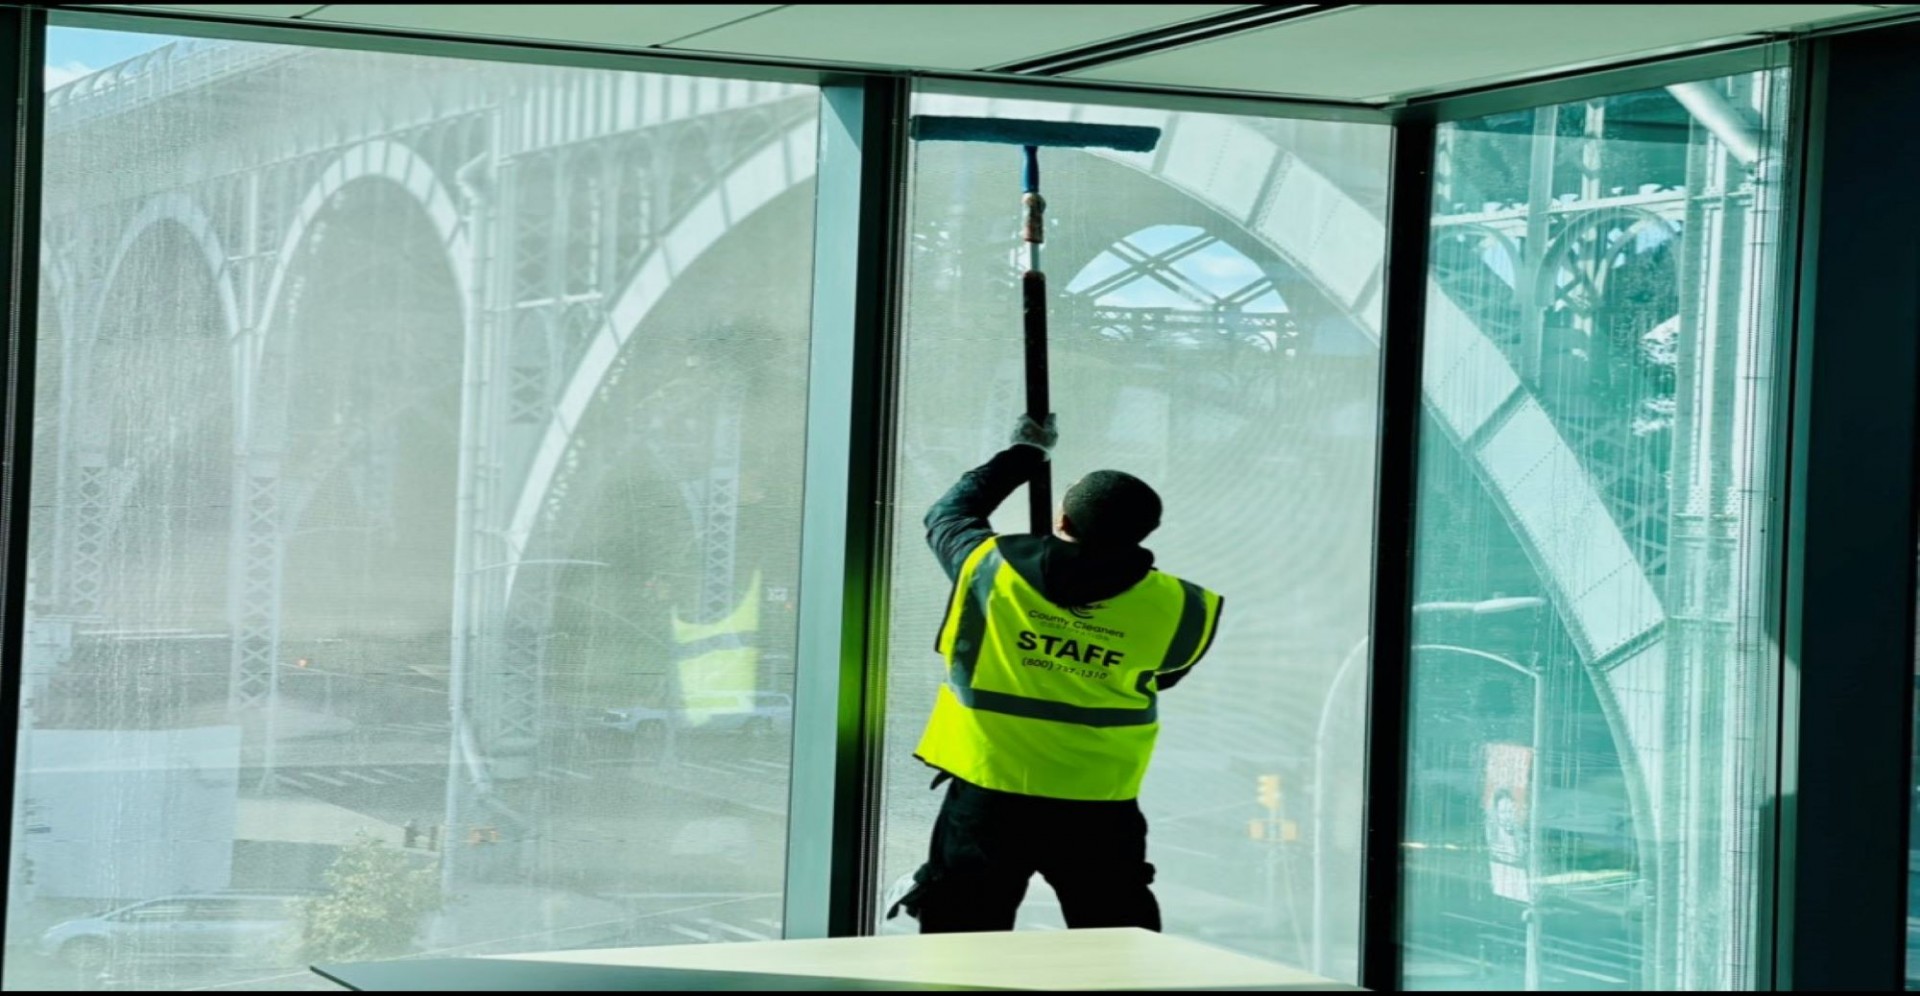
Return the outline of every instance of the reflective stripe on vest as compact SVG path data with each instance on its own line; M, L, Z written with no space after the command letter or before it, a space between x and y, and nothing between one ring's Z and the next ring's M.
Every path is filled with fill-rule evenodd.
M1155 570L1130 590L1091 607L1060 607L1046 600L1005 562L992 539L970 554L956 583L939 643L949 671L918 753L925 761L983 787L1059 798L1124 799L1136 796L1157 735L1157 676L1188 668L1203 655L1214 634L1220 599L1206 590Z

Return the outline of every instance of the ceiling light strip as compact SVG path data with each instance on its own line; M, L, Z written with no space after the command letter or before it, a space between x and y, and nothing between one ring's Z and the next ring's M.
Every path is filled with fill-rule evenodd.
M1254 5L1063 51L988 68L989 71L1045 76L1074 72L1273 25L1355 6L1348 4L1289 4L1285 5Z

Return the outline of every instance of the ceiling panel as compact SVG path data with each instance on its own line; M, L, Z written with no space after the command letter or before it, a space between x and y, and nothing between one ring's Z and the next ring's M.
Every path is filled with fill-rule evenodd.
M1214 88L1340 99L1380 99L1671 49L1681 46L1879 11L1871 5L1374 5L1326 13L1075 73L1080 78L1174 86Z
M949 70L979 69L1071 49L1232 9L1247 5L1020 5L791 5L685 39L672 47L720 53Z
M775 9L778 5L552 4L479 5L457 4L430 5L329 4L304 21L382 27L451 35L495 37L641 47L658 45Z
M1920 5L1356 5L1073 73L1082 79L1370 102L1507 81L1534 74L1666 53L1709 42L1750 38L1763 32L1907 9ZM211 13L400 29L428 34L593 44L925 69L968 70L1015 63L1154 30L1251 5L919 5L283 4L90 4L77 6Z

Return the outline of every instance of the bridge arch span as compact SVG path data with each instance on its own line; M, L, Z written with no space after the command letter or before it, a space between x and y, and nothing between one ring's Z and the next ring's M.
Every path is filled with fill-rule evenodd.
M509 519L508 542L512 550L525 551L564 459L583 423L593 399L646 318L663 301L676 278L692 266L732 228L814 175L814 121L808 120L775 134L771 140L735 164L666 231L645 255L632 279L613 297L605 319L594 332L555 400L551 417L532 458Z
M338 155L309 187L287 225L267 281L258 327L242 361L255 379L261 376L269 348L284 350L285 343L275 344L275 328L286 321L284 300L303 245L336 198L350 184L371 180L393 183L418 204L440 239L458 288L464 320L474 276L471 231L454 190L427 160L402 141L380 138L353 145Z
M129 222L109 262L99 288L100 304L104 302L119 282L130 255L156 226L173 225L182 230L195 248L215 290L226 336L230 339L240 333L242 324L230 255L213 220L197 199L184 192L172 191L157 195L145 202ZM92 309L94 319L89 332L97 336L103 310L97 306Z

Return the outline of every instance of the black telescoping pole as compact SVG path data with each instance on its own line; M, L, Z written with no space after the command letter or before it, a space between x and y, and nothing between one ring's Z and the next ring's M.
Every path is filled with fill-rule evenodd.
M1040 196L1037 146L1024 146L1022 238L1027 247L1027 266L1021 280L1023 317L1026 412L1034 420L1044 425L1051 411L1049 381L1046 279L1041 267L1040 248L1044 240L1045 200ZM1044 535L1051 533L1053 515L1050 464L1042 463L1028 485L1031 532Z

